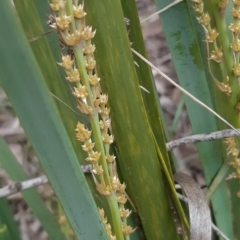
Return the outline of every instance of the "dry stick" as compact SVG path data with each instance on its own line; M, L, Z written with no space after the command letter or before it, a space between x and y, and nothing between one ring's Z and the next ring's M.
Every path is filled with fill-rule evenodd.
M170 151L174 148L175 148L183 144L196 143L194 142L208 141L220 139L224 138L240 136L240 134L236 133L236 131L231 129L226 129L228 130L224 130L215 132L208 134L200 134L182 138L169 142L166 144L167 150ZM26 189L44 184L48 182L47 177L43 175L43 176L38 177L33 179L22 182L17 182L4 187L0 189L0 198L8 196ZM82 165L81 167L84 173L90 173L91 171L91 165Z
M33 179L21 182L16 182L6 186L0 189L0 198L5 197L6 197L13 194L21 191L27 189L41 185L48 183L48 180L46 176L44 175Z
M226 129L228 130L225 130L213 132L209 134L202 134L194 135L187 137L181 138L167 143L166 146L168 151L171 151L172 149L184 144L195 143L195 142L210 141L224 138L235 137L240 136L240 134L234 130L230 129ZM240 131L240 129L237 130Z
M165 11L175 5L185 0L177 0L168 5L164 8L158 11L144 19L140 21L141 25L142 23L148 20L156 15L157 15Z
M145 62L147 64L159 74L169 82L172 84L182 92L189 97L194 101L210 112L227 125L232 129L236 131L239 135L240 133L240 131L235 128L227 121L217 113L205 104L199 100L175 82L161 71L149 61L145 58L139 53L133 49L131 47L132 52Z
M16 182L8 185L2 188L0 188L0 198L6 197L14 194L21 191L34 187L48 183L48 180L46 176L44 175L41 176L33 179L32 179L21 182ZM81 165L81 168L84 173L90 173L92 168L92 166L90 165Z

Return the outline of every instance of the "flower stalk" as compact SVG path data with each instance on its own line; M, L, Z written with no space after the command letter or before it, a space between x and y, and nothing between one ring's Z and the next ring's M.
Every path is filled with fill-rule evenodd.
M55 21L51 26L57 30L60 36L61 41L69 50L73 54L62 55L62 62L58 63L64 69L67 76L66 79L73 85L73 94L76 99L78 109L84 114L88 115L91 126L91 131L85 128L84 124L78 122L76 129L76 137L82 144L82 148L87 154L86 160L92 164L92 175L98 191L105 196L108 202L112 217L113 228L115 235L112 234L111 227L104 215L104 210L99 210L99 212L108 235L110 239L128 239L128 237L134 230L132 227L127 225L127 218L131 212L123 207L127 201L125 190L125 183L121 184L117 176L115 166L115 156L110 154L110 146L114 140L111 130L110 108L108 106L108 95L101 93L101 88L99 83L100 79L97 74L96 67L96 61L94 57L95 45L91 42L96 33L91 27L87 26L85 16L87 15L84 11L84 5L78 3L78 0L52 0L50 6L56 15Z
M206 36L207 52L208 50L209 60L207 61L211 60L219 64L223 81L220 81L215 78L211 70L211 65L209 61L209 70L212 76L214 81L220 90L221 91L227 95L230 96L232 92L232 90L229 84L229 76L225 62L223 57L224 57L223 47L219 46L217 39L219 35L219 33L216 28L212 28L211 23L211 18L209 14L210 13L205 12L204 9L204 4L202 0L192 0L193 3L194 1L193 8L195 12L196 12L198 16L197 19L204 29ZM224 2L221 6L221 10L223 11L226 7L226 3ZM213 49L209 54L209 48Z
M214 81L220 90L227 95L228 99L224 100L225 107L229 109L229 113L225 117L230 119L230 121L235 127L239 127L240 101L240 43L239 39L240 33L240 0L232 0L233 4L233 8L231 10L231 14L233 18L232 24L230 22L229 28L232 38L228 36L226 21L224 17L225 11L229 3L229 0L222 0L209 2L205 1L206 6L208 3L208 10L211 11L211 19L208 14L204 13L204 0L191 0L194 2L193 9L201 16L197 18L199 22L203 27L206 33L207 51L209 51L208 42L213 43L210 47L214 49L210 55L210 59L218 63L221 70L223 81L218 81L213 75L210 62L209 65L209 71ZM229 164L233 167L233 173L231 173L231 177L239 179L240 167L238 155L239 155L239 150L238 141L233 138L229 138L225 141L227 154L230 156L231 160ZM209 41L210 38L208 34L211 30L210 24L215 24L217 34L215 39L211 39L214 41Z

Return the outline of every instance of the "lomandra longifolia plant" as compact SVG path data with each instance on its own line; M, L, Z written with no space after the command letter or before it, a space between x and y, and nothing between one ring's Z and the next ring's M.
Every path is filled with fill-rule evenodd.
M214 5L213 1L192 0L193 4L193 8L196 13L197 20L203 27L206 37L205 41L206 43L207 56L208 65L210 74L214 83L222 93L225 108L223 112L224 117L236 128L240 127L239 113L240 99L240 44L239 36L240 32L240 1L236 0L232 1L233 5L231 11L232 20L228 26L225 16L225 12L230 2L225 0L217 1ZM227 154L230 158L229 164L233 167L230 177L236 179L240 179L240 170L239 147L236 139L228 139L225 141L227 149Z
M235 128L239 128L239 75L238 71L239 67L239 41L238 37L239 33L239 1L217 0L208 1L206 0L192 0L190 1L185 1L168 10L161 15L163 25L173 58L180 82L184 88L190 92L199 99L215 110ZM203 167L207 184L210 188L207 197L211 202L212 209L215 216L215 220L220 229L231 239L240 237L240 233L238 229L239 221L239 182L238 178L239 166L239 138L227 140L225 145L224 141L198 145L199 154ZM218 129L226 129L226 125L219 122L204 110L193 105L191 101L185 99L186 104L194 133L200 133L208 131L215 131ZM160 9L165 5L161 2L170 3L170 1L157 1ZM176 19L170 25L170 18L176 15ZM184 62L177 58L184 59ZM224 181L227 177L228 181Z
M175 191L172 165L166 149L166 143L157 102L158 98L154 88L150 68L138 57L131 53L145 54L135 0L124 1L116 0L89 0L85 2L74 0L52 0L49 4L46 0L47 9L42 10L43 1L18 0L14 0L15 8L19 15L27 38L14 29L19 20L14 19L7 2L0 0L0 21L5 21L6 25L0 25L0 30L5 33L0 39L0 49L4 54L4 59L9 60L12 64L1 63L0 79L37 153L45 171L77 237L87 239L107 238L112 239L127 239L136 237L136 239L188 239L188 222ZM191 11L195 23L197 18L203 27L206 37L199 36L199 41L204 48L205 62L198 70L206 68L210 78L209 84L214 90L216 98L216 110L234 126L238 128L238 51L234 44L238 42L238 34L234 28L238 21L237 15L238 9L236 1L233 6L235 10L231 23L225 21L227 1L201 1L184 1L164 11L162 17L166 35L175 27L174 21L179 17L178 25L184 23L176 32L170 34L174 39L174 44L178 44L183 34L186 41L197 35L195 33L188 38L181 32L192 23L183 22ZM239 176L238 140L226 139L226 151L216 148L208 148L209 144L204 145L205 149L199 147L208 186L212 193L207 192L207 198L212 201L214 219L221 230L233 240L229 205L221 205L229 200L228 190L218 183L214 188L210 184L214 182L219 170L223 166L234 166L231 178ZM49 91L61 98L61 71L64 72L64 84L69 85L79 112L78 121L73 120L66 111L60 111L65 128L59 122L59 116L56 112ZM52 54L59 43L56 38L51 50L43 38L31 44L30 49L28 40L32 39L44 32L37 18L37 11L41 12L42 21L46 26L46 16L52 8L53 16L50 24L53 29L54 36L58 35L61 43L62 53L57 48L58 57L53 58ZM191 63L200 62L198 58L181 56L185 49L175 45L173 49L179 51L181 55L173 56L174 62L180 61L184 76L179 78L180 82L187 78ZM92 167L91 181L88 186L76 160L83 160ZM196 123L192 122L193 126L207 126L213 123L205 122L205 115L199 116L195 108L192 114L197 116ZM235 179L230 179L231 201L240 189ZM192 74L190 82L185 87L194 85L193 77L200 78L202 74ZM218 158L206 158L207 154L219 152ZM100 207L98 212L89 189L89 185L97 203ZM233 203L234 216L237 220L237 203ZM192 8L187 13L181 10L182 6ZM11 42L12 48L6 51L6 42ZM228 25L234 32L226 36ZM187 48L193 52L197 49L188 44ZM198 133L212 132L207 127ZM127 29L123 17L129 18ZM179 12L171 17L170 13L175 10ZM164 18L169 16L170 20L165 23ZM133 218L132 208L138 219ZM168 1L156 1L160 5ZM225 108L224 113L218 105ZM228 225L223 217L227 216ZM26 85L31 91L26 92ZM203 88L193 87L199 91ZM229 161L221 161L227 157ZM48 88L44 85L46 80ZM45 125L39 130L40 125ZM168 38L171 51L171 43Z
M0 42L1 51L6 52L5 42L18 40L11 45L18 49L18 53L25 62L15 58L8 61L17 61L15 71L9 72L6 60L0 72L4 88L12 102L35 149L46 173L77 238L96 239L101 235L104 240L107 232L109 238L127 239L140 233L150 239L176 239L178 235L174 219L180 217L179 225L185 225L188 230L188 222L183 211L175 190L171 167L166 147L164 134L158 107L150 69L138 59L133 60L131 45L140 52L136 45L140 40L129 42L129 24L127 30L123 17L132 17L131 22L134 27L134 18L139 23L135 1L124 2L108 0L103 3L97 0L86 1L83 10L83 4L77 1L52 1L50 5L54 13L52 25L55 33L46 38L55 37L57 31L63 48L62 55L54 58L59 52L57 38L54 44L44 38L28 42L44 32L42 24L50 31L46 23L46 15L50 12L48 2L32 1L24 2L15 0L15 6L27 37L23 33L23 29L16 24L17 20L9 14L11 8L7 2L1 2L2 18L8 21L11 31L6 31L5 26L0 25L1 29L8 34L4 35L5 41ZM80 111L77 117L79 122L69 116L72 112L66 114L66 109L56 102L61 116L60 120L48 90L58 97L70 102L64 84L69 84ZM89 185L94 194L91 195L85 177L79 168L77 157L80 162L85 158L92 166L92 176L86 176L87 180L91 179ZM14 82L18 77L23 78L31 94L24 94L24 85L19 85L20 81ZM147 68L142 75L138 73L134 62L138 63L141 71ZM28 99L34 96L34 109L27 105L32 102ZM104 209L97 211L93 196L100 207ZM67 81L60 82L62 70ZM147 88L150 93L142 92L140 86ZM41 132L38 127L36 127L47 122ZM132 14L123 13L128 6ZM130 208L134 209L136 220L130 212ZM10 87L8 79L10 72L12 80ZM37 18L38 10L42 23ZM13 92L22 93L23 98ZM179 213L174 215L172 207ZM71 136L75 129L76 136ZM140 84L139 78L145 81ZM116 141L113 148L112 140ZM137 231L132 230L138 225ZM92 28L85 23L91 23ZM31 109L31 114L25 111ZM116 172L116 165L120 171ZM101 77L101 89L99 83ZM26 22L26 11L28 15Z
M114 138L111 133L111 120L109 115L110 109L108 106L108 96L102 93L101 88L99 83L100 79L97 74L96 67L96 62L94 57L95 47L91 40L95 35L97 31L86 25L85 17L87 14L84 10L84 5L78 3L78 0L72 2L60 0L61 1L53 1L49 4L55 15L55 20L51 26L57 30L63 45L69 49L68 54L62 54L62 63L58 63L64 70L67 76L66 79L72 84L73 90L73 94L76 99L78 108L82 113L87 115L91 124L91 131L86 128L82 123L78 122L75 130L77 140L82 143L82 148L88 155L86 161L92 164L92 171L95 184L99 193L105 196L108 202L111 212L115 235L112 234L111 226L108 222L103 209L99 209L99 213L104 224L107 233L110 239L123 239L134 231L131 226L127 226L127 219L131 212L123 206L127 203L127 197L125 191L126 185L120 183L116 170L115 156L110 154L110 146L113 142Z

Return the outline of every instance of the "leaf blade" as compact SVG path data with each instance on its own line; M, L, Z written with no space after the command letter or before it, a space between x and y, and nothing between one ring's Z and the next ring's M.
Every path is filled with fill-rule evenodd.
M33 146L56 193L72 225L74 232L78 238L89 239L106 239L106 234L102 224L94 202L87 185L83 174L79 169L79 165L75 154L62 124L59 120L59 116L51 98L50 97L42 75L21 28L8 1L4 1L0 3L0 21L4 21L7 24L1 24L0 30L7 33L0 40L0 48L5 60L1 62L1 66L0 77L4 88L28 136L31 140ZM12 48L6 48L7 44L11 44ZM95 228L88 228L94 223ZM40 129L39 126L44 126L44 129ZM14 71L11 69L14 65Z

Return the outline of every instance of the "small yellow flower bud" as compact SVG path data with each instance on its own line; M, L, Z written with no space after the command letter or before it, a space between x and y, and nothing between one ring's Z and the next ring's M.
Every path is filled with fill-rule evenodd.
M101 78L98 78L96 74L94 75L89 76L89 81L90 85L94 86L95 85L99 83L100 79Z
M218 36L219 35L216 30L217 29L212 29L206 33L206 41L209 42L214 42Z
M116 158L116 156L112 155L107 155L106 158L107 162L110 163L114 162Z
M234 8L232 8L231 13L234 18L240 19L240 9Z
M79 18L79 19L84 17L88 14L83 10L84 8L84 4L81 4L78 6L73 5L74 16L75 18Z
M232 149L228 152L228 155L231 155L233 157L237 157L239 154L239 150L236 148Z
M111 235L109 236L110 240L116 240L116 236Z
M104 218L104 213L105 215L104 210L105 209L98 208L98 211L100 216L103 221Z
M74 62L74 60L72 60L70 55L62 55L62 63L57 63L65 69L68 70L72 69L72 66Z
M98 151L95 152L93 151L88 153L88 158L87 156L86 161L88 161L93 164L97 163L98 162L101 155L101 152L96 152Z
M233 4L239 6L240 6L240 0L233 0Z
M99 98L100 102L100 105L106 105L108 101L108 95L106 94L101 94Z
M234 65L233 70L235 76L238 77L240 76L240 64L236 64L238 65Z
M236 34L240 34L240 23L238 20L237 22L231 23L229 27L229 28L232 32Z
M61 10L64 9L65 5L66 2L62 0L58 0L60 1L52 3L49 4L52 10L56 12Z
M84 86L80 84L79 85L76 89L76 87L74 87L74 92L72 94L77 98L85 99L88 94L88 93L85 86Z
M72 18L71 16L67 16L65 13L65 15L60 17L56 17L56 23L57 25L62 31L66 29L66 27L67 29L70 22L71 24Z
M129 211L129 209L120 208L119 211L120 209L120 216L123 218L128 218L132 211Z
M83 50L84 54L88 55L93 54L96 48L95 45L94 45L90 43L86 44L85 43Z
M93 70L95 68L96 62L94 59L95 58L90 57L92 58L87 59L86 64L86 68L89 70Z
M111 229L111 225L108 223L109 224L105 224L105 229L108 236L110 236L112 233Z
M125 224L123 224L122 227L122 233L123 231L124 235L128 235L132 233L137 229L135 228L134 230L132 227Z
M229 84L229 79L227 76L227 80L224 82L218 82L218 81L216 82L218 87L220 90L221 91L229 96L230 96L232 92L231 88Z
M223 53L221 49L219 47L218 50L213 50L210 55L210 59L211 59L217 62L218 63L220 63L222 61Z
M68 46L73 46L77 44L79 42L79 38L73 33L74 34L68 34L67 37L67 42L66 42Z
M235 53L236 53L240 52L240 42L238 38L237 40L232 43L231 46L231 47Z
M73 69L73 71L68 71L66 72L68 76L66 78L69 82L76 83L80 81L80 75L78 69L74 68L76 69Z
M99 109L99 114L102 116L108 116L110 112L110 108L104 107L106 108L103 108Z
M203 3L198 3L200 4L194 4L193 7L194 11L200 14L202 14L204 9L203 7Z
M82 36L83 34L83 39L86 41L90 40L95 36L96 32L96 30L94 31L92 31L92 27L86 26L83 31Z
M105 130L106 130L110 127L111 123L111 120L109 119L104 121L100 120L99 123L100 129Z
M208 26L210 22L211 19L208 13L204 13L199 17L197 18L198 22L202 25L204 26Z
M92 142L90 138L89 140L85 142L82 146L82 149L86 152L90 152L94 147L95 145L96 144Z
M126 198L125 194L120 194L122 195L117 196L117 202L121 204L125 204L127 202L127 198Z
M93 166L93 168L92 172L97 175L99 175L99 176L103 174L103 169L101 165L97 166Z
M123 184L119 184L118 187L117 191L121 194L124 194L125 192L126 186L124 182Z
M113 135L110 135L106 134L106 135L102 137L104 143L107 144L112 144L114 140L114 139Z
M234 148L236 147L236 142L234 138L232 137L230 138L226 138L224 141L227 146L227 150L231 150L229 149Z
M115 175L112 180L112 188L113 190L117 190L119 188L119 184L120 186L121 184L119 180Z
M89 139L91 135L91 131L88 131L84 126L84 125L79 122L78 123L75 130L76 132L76 136L77 140L78 140L82 142L84 142Z

